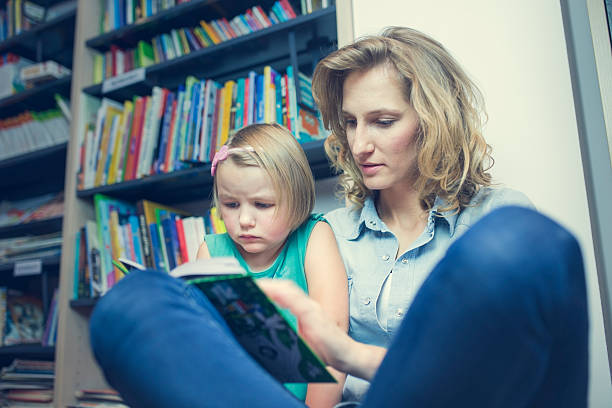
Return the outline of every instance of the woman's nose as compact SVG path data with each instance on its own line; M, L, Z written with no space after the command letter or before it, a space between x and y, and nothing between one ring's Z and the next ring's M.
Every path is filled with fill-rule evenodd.
M375 149L372 142L368 131L367 126L362 125L358 124L355 129L353 136L353 142L351 145L351 150L354 156L358 156L371 153Z

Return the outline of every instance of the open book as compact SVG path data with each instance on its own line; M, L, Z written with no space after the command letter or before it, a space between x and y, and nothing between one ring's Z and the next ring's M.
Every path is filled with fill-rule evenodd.
M172 276L183 279L195 286L206 296L225 321L237 340L250 355L279 382L285 383L336 382L326 369L324 364L301 338L279 310L245 271L236 259L227 257L217 257L183 264L169 272ZM134 268L140 269L139 265L120 259L128 270Z

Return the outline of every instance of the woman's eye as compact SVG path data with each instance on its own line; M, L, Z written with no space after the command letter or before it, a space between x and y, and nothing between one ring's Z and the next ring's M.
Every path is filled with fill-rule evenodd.
M345 118L344 123L345 128L354 128L356 125L356 120L352 119L346 119Z
M376 124L382 127L388 127L392 125L396 121L393 119L380 119L376 121Z

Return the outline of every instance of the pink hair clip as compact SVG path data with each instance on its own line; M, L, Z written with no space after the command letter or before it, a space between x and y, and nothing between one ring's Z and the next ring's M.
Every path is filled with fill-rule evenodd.
M255 150L250 146L238 147L234 148L230 148L226 145L223 145L215 154L212 161L211 168L211 176L215 176L216 169L219 163L227 159L229 155L235 152L243 151L254 152Z

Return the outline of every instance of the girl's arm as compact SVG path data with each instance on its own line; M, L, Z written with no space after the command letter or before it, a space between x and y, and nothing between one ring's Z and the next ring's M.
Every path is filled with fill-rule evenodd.
M196 255L196 259L207 259L211 258L207 245L205 240L200 246L198 250Z
M348 290L347 277L334 235L330 226L324 222L318 222L312 230L307 246L304 264L305 273L308 286L309 297L319 304L324 314L331 320L332 324L344 333L348 331ZM345 374L333 369L329 370L337 380L338 384L309 384L305 403L312 408L332 407L341 400Z
M278 303L280 307L287 308L297 317L300 333L317 354L328 364L340 371L367 380L371 380L387 352L385 348L365 344L355 341L323 312L322 307L310 298L290 280L270 279L260 279L257 283L274 302Z

